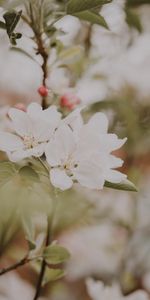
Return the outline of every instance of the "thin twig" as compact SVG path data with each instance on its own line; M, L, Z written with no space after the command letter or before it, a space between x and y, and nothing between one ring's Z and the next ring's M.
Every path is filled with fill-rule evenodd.
M49 168L48 167L40 157L37 158L37 159L45 169L49 175Z
M0 276L5 274L11 271L15 270L20 267L26 264L27 263L29 263L30 259L26 256L18 262L12 265L7 268L4 268L0 270Z
M42 255L40 255L33 257L28 257L28 255L25 256L25 257L18 262L6 268L0 269L0 276L1 276L11 271L18 269L18 268L23 266L28 263L30 263L30 262L38 259L42 259Z
M35 296L34 296L33 300L37 300L39 297L41 292L42 284L45 273L46 267L46 263L45 259L43 259L41 267L41 269L39 277L37 284ZM45 246L48 246L50 243L50 223L48 218L47 230L47 234Z
M46 86L46 80L48 76L47 66L48 62L48 58L49 56L45 47L44 42L42 36L42 32L40 27L40 30L37 30L35 26L35 22L33 14L32 5L30 2L30 13L31 23L31 27L33 31L35 36L35 40L37 45L37 54L40 54L43 60L42 66L41 66L43 73L43 80L42 82L43 86ZM42 105L43 109L47 108L47 104L46 97L42 97Z

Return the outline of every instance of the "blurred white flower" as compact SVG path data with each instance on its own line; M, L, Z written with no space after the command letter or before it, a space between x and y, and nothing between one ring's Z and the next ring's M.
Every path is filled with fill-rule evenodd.
M92 300L148 300L149 298L145 291L139 291L132 294L128 296L123 296L120 289L118 285L114 285L110 287L108 286L104 286L104 284L102 282L98 281L94 281L94 280L90 278L86 280L87 289L90 296Z
M92 34L91 42L93 47L91 53L95 56L93 57L98 57L101 59L105 57L109 58L110 57L115 57L122 52L126 48L129 43L130 39L130 32L128 26L126 22L126 15L124 9L124 5L125 1L121 0L115 0L110 3L103 6L100 13L103 16L106 21L108 25L110 30L106 30L105 28L95 25Z
M1 276L0 285L0 300L25 300L32 299L35 293L35 291L33 287L26 281L22 279L19 276L16 272L11 272L13 273L9 273L4 276ZM39 300L46 300L46 298L44 298L40 297Z
M47 80L47 86L54 91L52 92L54 92L59 95L59 94L63 94L65 90L69 87L70 81L70 79L65 68L59 67L53 67L51 71L48 79Z
M148 174L145 175L147 176L144 176L140 185L140 191L137 196L137 224L138 228L145 227L145 228L150 226L150 190L150 175Z
M65 46L67 46L71 45L77 36L81 28L81 24L78 18L75 17L70 15L67 15L65 16L55 23L55 27L58 29L63 31L64 33L65 34L60 34L58 38Z
M101 10L101 14L105 19L112 33L120 34L125 27L126 29L126 25L127 27L125 20L126 22L126 15L124 10L125 4L125 0L113 0L112 2L107 4L103 6Z
M86 280L86 284L88 292L88 293L93 300L110 300L114 299L117 300L121 300L121 296L119 288L117 285L115 285L111 287L104 286L104 284L103 283L99 281L95 281L91 278L89 278Z
M150 293L150 272L148 272L145 274L144 275L142 279L142 282L143 286L146 290L147 291Z
M105 99L108 93L108 90L106 82L102 80L94 79L92 77L85 76L78 81L75 88L76 90L76 95L81 99L81 103L86 105L94 103Z
M120 268L125 249L124 248L127 241L127 235L125 230L119 229L111 224L107 223L103 223L100 225L90 225L70 232L65 234L60 237L60 242L68 249L71 254L71 257L66 266L67 270L66 272L68 280L76 280L84 277L91 276L102 276L102 278L109 278L116 275Z
M36 93L37 90L42 81L42 73L41 68L38 62L41 62L41 59L38 59L39 56L35 56L34 50L35 44L30 38L25 37L24 35L31 36L31 32L28 28L26 33L26 27L21 24L21 32L23 32L23 36L18 42L18 47L26 51L31 55L32 59L26 55L22 54L21 52L10 49L10 44L5 32L1 31L0 34L1 45L0 50L0 59L1 73L4 75L0 77L0 86L5 92L5 90L16 93L20 94L24 94L30 97L32 96L35 100L35 95L38 96ZM29 30L29 34L28 31Z
M9 116L12 121L12 126L15 132L15 134L0 131L0 150L7 152L8 156L11 161L19 161L25 158L33 156L37 157L41 156L44 152L46 144L50 139L56 128L57 128L60 121L61 117L60 113L58 113L56 107L52 106L47 109L43 111L40 105L36 103L33 103L28 106L27 113L15 108L11 108L9 111Z
M94 220L95 219L100 219L102 218L108 220L108 219L118 223L131 226L134 224L135 220L135 203L134 199L135 195L131 194L133 193L127 192L123 193L122 191L105 189L99 194L99 191L91 191L83 189L80 188L80 193L83 193L83 195L92 206L94 208L93 213ZM147 214L148 215L149 214L149 210Z
M46 158L48 163L51 167L50 174L50 178L51 182L54 186L63 190L69 189L73 185L73 181L78 181L82 186L94 189L102 189L106 180L114 183L118 183L125 179L127 176L113 169L122 166L123 161L115 156L111 155L111 152L122 146L125 142L126 138L121 140L114 134L107 134L108 126L108 121L106 117L103 113L96 113L89 121L88 123L78 128L78 136L70 127L65 124L59 127L54 136L48 144L46 148ZM80 119L80 112L79 117Z
M4 107L0 107L0 130L4 130L9 131L11 130L11 123L8 116L9 106L2 106Z

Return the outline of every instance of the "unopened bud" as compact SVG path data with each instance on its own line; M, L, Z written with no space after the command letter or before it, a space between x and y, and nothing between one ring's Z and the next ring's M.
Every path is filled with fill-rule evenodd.
M48 88L44 86L40 86L42 87L39 87L38 92L42 97L47 97L49 92Z
M69 109L69 110L73 110L76 106L80 104L81 101L80 100L76 95L69 93L65 93L67 94L62 95L60 99L60 105L63 107L65 107Z

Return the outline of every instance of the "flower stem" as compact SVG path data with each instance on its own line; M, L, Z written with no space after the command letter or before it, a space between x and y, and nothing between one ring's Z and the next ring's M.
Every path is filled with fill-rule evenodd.
M34 296L33 300L37 300L39 297L41 292L42 284L45 273L46 268L46 264L45 259L43 259L40 272L37 284L35 296ZM46 246L48 246L50 243L50 238L51 240L50 233L50 222L48 217L47 232L46 240L45 245Z
M49 168L48 167L40 157L37 158L42 165L48 173L49 176Z
M33 31L35 37L35 41L37 45L37 54L40 54L43 60L43 62L41 66L43 73L43 78L42 82L43 86L46 86L46 80L48 76L47 66L48 62L48 56L49 58L48 52L44 44L43 38L42 35L42 31L41 27L38 31L35 22L37 21L34 19L34 15L33 10L32 3L30 3L30 15L31 21L30 25ZM47 103L46 98L44 95L42 98L42 105L43 109L47 108ZM40 12L41 10L42 12L42 3L44 2L41 2Z

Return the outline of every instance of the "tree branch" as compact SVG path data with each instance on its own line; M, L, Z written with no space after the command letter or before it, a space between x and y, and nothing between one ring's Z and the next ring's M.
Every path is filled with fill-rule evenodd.
M46 86L46 80L48 76L47 66L48 60L49 55L48 54L47 50L46 50L42 36L42 31L40 27L40 30L37 30L35 22L32 8L32 4L30 2L30 11L31 25L30 25L33 31L35 38L35 39L37 46L37 54L40 54L43 60L42 66L41 66L43 73L43 80L42 82L43 86ZM42 105L43 109L47 108L47 104L46 97L42 97ZM41 8L42 10L42 7Z
M46 268L46 264L45 259L43 259L41 267L41 269L39 277L37 284L35 296L34 296L33 300L37 300L39 297L41 292L42 284L45 273ZM50 243L50 238L51 240L50 233L50 223L48 218L47 230L47 234L45 246L48 246Z
M5 274L11 271L15 270L20 267L24 265L25 265L25 264L30 262L30 259L26 256L18 262L12 265L7 268L4 268L0 270L0 276Z

